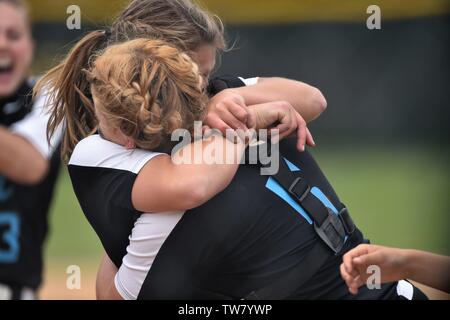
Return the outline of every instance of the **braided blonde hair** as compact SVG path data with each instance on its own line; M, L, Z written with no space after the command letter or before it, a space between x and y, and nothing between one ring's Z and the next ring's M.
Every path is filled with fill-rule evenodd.
M175 129L183 128L193 132L194 121L203 119L206 108L206 96L203 91L202 78L199 73L197 66L188 55L160 40L136 39L125 43L111 46L95 59L90 70L86 70L87 78L91 85L91 90L96 100L95 109L104 116L108 126L118 129L127 136L133 139L137 147L152 151L164 149L170 145L170 135Z

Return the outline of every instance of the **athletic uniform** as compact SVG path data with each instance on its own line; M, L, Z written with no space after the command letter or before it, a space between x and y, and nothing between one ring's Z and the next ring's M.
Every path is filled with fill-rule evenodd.
M346 238L344 246L337 255L328 250L316 233L310 216L287 195L277 182L276 177L260 175L260 165L241 165L234 179L226 189L205 204L188 212L154 213L141 213L133 209L131 201L131 191L139 170L151 159L162 154L140 150L129 150L94 135L83 140L76 147L69 162L69 171L76 195L86 216L98 235L107 253L116 266L120 268L115 279L116 288L124 299L236 299L260 297L260 291L309 263L309 255L318 243L324 253L324 258L318 269L313 271L309 278L295 286L281 298L294 299L389 299L402 297L411 298L416 291L408 282L402 282L384 285L375 290L361 289L357 296L350 295L339 274L339 267L344 253L364 241L362 234L356 229ZM293 172L301 171L314 188L310 191L328 207L336 209L342 204L312 157L308 152L300 153L296 151L295 141L285 140L280 143L280 150L287 167ZM267 294L262 298L279 298L278 294Z
M43 254L42 250L47 231L47 221L49 208L58 172L60 162L59 152L54 151L60 136L56 135L51 146L47 143L46 132L48 116L44 114L43 109L45 98L40 96L35 102L31 98L31 92L34 81L28 79L13 96L0 100L0 125L8 127L12 132L25 138L46 158L50 161L49 172L41 183L31 186L25 186L14 182L0 175L0 299L31 299L42 281Z

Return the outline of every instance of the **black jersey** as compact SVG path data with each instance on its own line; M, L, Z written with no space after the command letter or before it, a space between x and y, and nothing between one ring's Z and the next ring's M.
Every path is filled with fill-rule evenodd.
M308 263L308 254L320 239L315 232L310 218L306 212L296 205L292 198L281 190L272 177L261 175L259 166L251 165L241 165L231 184L222 192L205 204L185 213L159 251L139 294L139 299L242 299L251 292L268 286L296 268L302 268L302 264ZM358 230L348 239L343 250L337 256L330 250L326 261L309 280L295 290L289 299L395 299L423 297L412 285L404 281L382 285L379 289L361 288L356 296L350 294L346 285L340 275L339 268L344 254L359 244L366 242L361 232ZM296 149L296 139L287 139L280 142L280 153L284 157L279 161L288 161L290 169L300 171L314 188L313 192L329 207L338 208L341 202L332 187L309 152L299 153ZM409 292L403 295L402 290Z
M16 183L0 175L0 284L5 284L14 287L27 287L35 289L40 285L42 277L43 255L43 244L46 237L48 226L47 220L49 208L59 168L60 158L54 147L48 145L46 137L46 128L48 116L43 114L44 97L40 97L35 101L31 100L32 81L26 81L13 96L0 100L0 125L8 127L11 131L29 140L50 162L50 169L43 181L36 185L27 186Z

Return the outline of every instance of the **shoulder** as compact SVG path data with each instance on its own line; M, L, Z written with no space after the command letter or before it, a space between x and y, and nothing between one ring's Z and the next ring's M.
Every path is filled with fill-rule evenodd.
M106 168L128 171L137 174L143 168L146 163L155 157L163 154L139 149L129 150L120 145L114 143L104 139L100 135L96 134L84 139L77 144L73 152L69 161L69 166L95 167Z

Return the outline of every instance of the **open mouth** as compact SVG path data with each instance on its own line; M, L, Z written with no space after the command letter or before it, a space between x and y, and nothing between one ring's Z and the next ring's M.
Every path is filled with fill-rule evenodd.
M3 75L9 75L13 70L13 63L11 58L5 57L1 57L0 60L0 76Z

